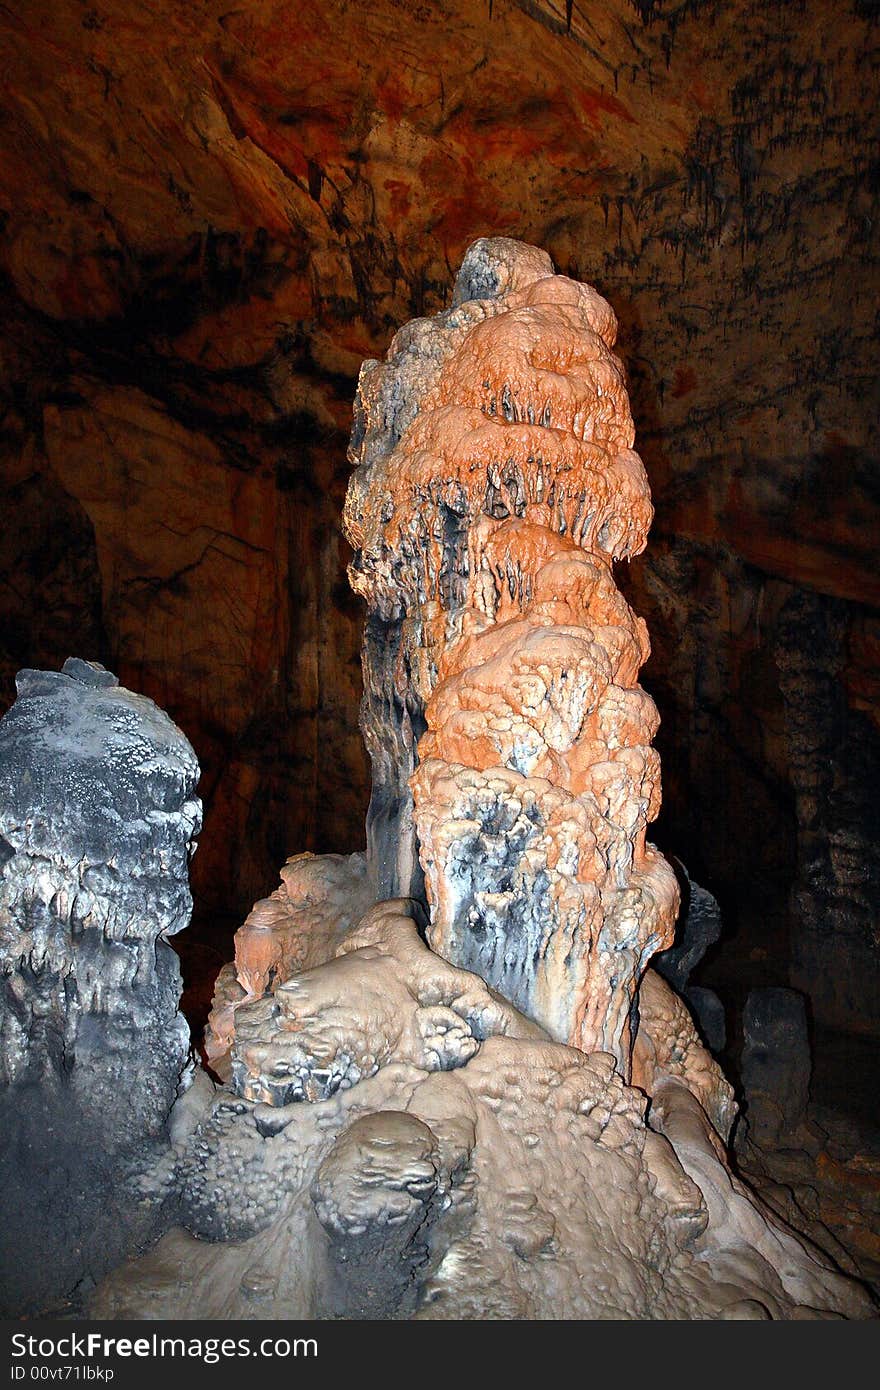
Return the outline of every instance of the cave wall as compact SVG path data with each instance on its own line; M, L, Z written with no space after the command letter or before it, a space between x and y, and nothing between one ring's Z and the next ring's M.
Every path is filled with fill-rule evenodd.
M343 578L349 553L339 531L354 383L362 358L383 353L399 323L446 303L454 266L473 237L505 233L545 247L563 273L594 283L616 308L637 430L658 511L648 554L620 574L654 641L644 680L660 706L665 798L658 839L719 896L731 931L809 989L817 1016L850 1026L877 1027L876 870L880 607L875 373L878 6L870 1L596 0L446 0L424 7L391 0L172 4L170 0L18 0L0 18L5 85L0 112L2 491L7 524L0 537L0 670L4 708L19 665L57 666L72 652L107 663L127 685L157 699L191 738L204 769L205 833L193 866L197 915L236 921L293 850L360 848L369 779L356 727L361 613Z

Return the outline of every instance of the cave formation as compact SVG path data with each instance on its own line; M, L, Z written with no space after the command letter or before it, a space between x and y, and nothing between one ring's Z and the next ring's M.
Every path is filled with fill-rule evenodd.
M649 547L614 569L625 603L646 620L653 650L640 678L659 708L665 801L652 837L676 869L688 909L708 888L720 906L720 939L675 986L722 1017L717 1048L770 1149L745 1155L779 1204L781 1183L816 1197L809 1217L846 1241L833 1255L876 1279L878 1140L871 1054L880 1015L876 780L879 771L875 341L877 13L857 0L833 17L819 0L798 2L796 25L771 6L608 2L589 8L468 0L410 13L388 3L220 8L35 3L4 14L3 289L3 497L0 659L7 708L21 667L57 670L72 653L111 668L127 688L153 698L185 732L201 761L205 827L191 870L195 922L180 940L188 1013L199 1034L235 928L248 916L251 985L318 967L377 896L427 898L439 890L414 853L418 807L401 837L407 797L373 781L366 861L360 856L371 778L357 725L363 609L344 579L352 555L341 532L351 405L362 360L383 358L400 324L445 308L454 272L475 237L502 233L542 247L563 276L595 285L617 312L633 417L656 508ZM414 685L388 768L403 784L420 739L446 762L443 700L422 701ZM232 1042L241 971L223 967L208 1042L220 1057ZM364 666L380 698L388 630L371 617ZM774 1144L802 1124L809 1095L809 1174ZM309 878L329 851L339 903L324 913ZM389 833L403 858L384 860L369 849ZM278 939L293 905L309 929ZM776 1076L762 1059L767 1036L780 1049ZM803 1096L799 1114L781 1114L780 1094ZM444 673L474 690L472 669Z

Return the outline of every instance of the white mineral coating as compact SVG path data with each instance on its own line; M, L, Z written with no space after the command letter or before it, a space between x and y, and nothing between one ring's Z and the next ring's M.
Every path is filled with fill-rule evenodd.
M337 948L338 956L298 977L301 988L271 997L252 1038L236 1037L237 1086L271 1082L276 1057L292 1058L301 1100L272 1105L223 1089L201 1099L208 1112L193 1132L189 1121L178 1149L183 1225L163 1238L151 1253L118 1269L99 1289L88 1311L97 1318L247 1318L634 1319L870 1317L874 1308L867 1294L769 1212L729 1170L720 1132L732 1119L730 1090L668 985L647 971L640 1031L640 1089L624 1084L609 1054L583 1052L552 1041L475 976L440 959L426 947L401 901L378 905ZM327 1081L342 1056L354 1060L362 1077L343 1089Z
M188 1083L189 1031L178 1009L180 975L177 957L163 939L188 925L191 909L187 867L201 824L197 759L183 734L152 701L127 690L103 667L72 658L61 672L21 671L17 677L18 699L0 723L0 1107L2 1185L8 1205L0 1252L0 1299L9 1310L29 1310L110 1266L152 1230L165 1197L160 1159L167 1150L167 1120L176 1096Z

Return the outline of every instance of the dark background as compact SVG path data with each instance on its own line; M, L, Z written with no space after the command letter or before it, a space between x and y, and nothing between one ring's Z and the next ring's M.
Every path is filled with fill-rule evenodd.
M443 307L465 246L479 234L513 235L547 248L561 271L595 284L616 309L638 433L657 512L648 551L618 577L649 626L655 651L643 677L661 709L665 802L655 838L721 900L727 931L706 979L736 992L740 980L805 988L815 1022L868 1035L880 1030L877 923L880 730L877 387L878 5L864 0L643 1L443 0L439 3L231 0L15 0L0 11L0 422L0 709L12 702L17 668L60 665L70 653L101 661L166 708L189 736L204 768L205 830L194 863L195 945L224 958L230 934L291 852L362 848L368 774L357 726L361 609L347 587L339 517L348 475L345 453L358 367L408 318Z

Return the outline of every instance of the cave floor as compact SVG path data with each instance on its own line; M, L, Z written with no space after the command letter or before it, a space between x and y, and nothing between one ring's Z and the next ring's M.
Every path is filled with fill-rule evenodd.
M777 1211L844 1265L868 1283L880 1299L880 1111L877 1088L876 1040L871 1037L812 1024L812 1074L806 1126L790 1148L758 1152L741 1142L744 1126L734 1134L739 1169ZM776 972L766 942L758 947L734 938L710 955L698 973L698 982L716 990L724 1002L728 1025L728 1043L718 1060L742 1097L739 1076L740 1033L737 1025L748 990L758 985L786 985ZM234 955L234 934L238 924L233 921L208 924L197 923L172 941L181 961L184 985L181 1007L190 1025L194 1046L200 1053L217 973Z
M877 1076L877 1038L870 1034L829 1027L809 1017L811 1056L810 1098L803 1128L791 1141L791 1147L756 1151L747 1141L746 1109L734 1132L734 1146L740 1170L785 1217L843 1264L847 1256L853 1262L848 1271L860 1275L880 1299L880 1111ZM740 1068L743 1008L750 989L768 986L791 987L780 963L789 959L790 947L784 928L769 929L766 921L724 935L695 970L694 982L717 991L725 1008L727 1043L718 1060L736 1088L738 1101L743 1102Z

